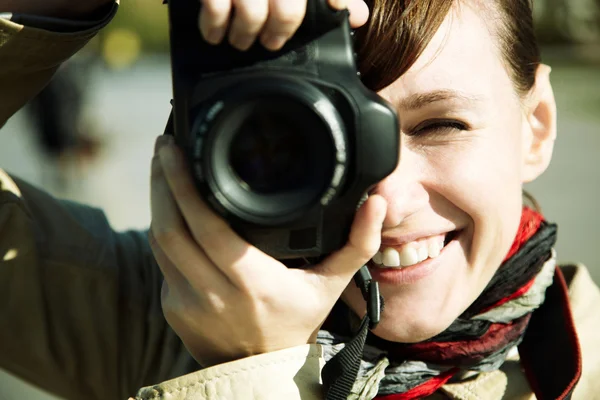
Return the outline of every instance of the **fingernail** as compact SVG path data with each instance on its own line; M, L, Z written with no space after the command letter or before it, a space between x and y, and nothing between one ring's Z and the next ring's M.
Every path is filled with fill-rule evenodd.
M212 28L208 33L206 37L206 40L210 43L214 45L220 43L223 37L225 32L224 29L218 28Z
M266 35L263 39L263 45L267 48L271 50L277 50L281 49L284 45L288 38L287 36L281 35Z
M157 154L160 148L164 146L175 142L173 136L169 135L159 135L155 141L154 154Z

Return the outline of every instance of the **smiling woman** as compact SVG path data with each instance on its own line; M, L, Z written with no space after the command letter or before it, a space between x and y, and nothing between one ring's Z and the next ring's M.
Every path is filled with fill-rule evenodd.
M428 339L444 330L480 295L502 262L515 238L522 212L522 185L541 174L549 162L556 133L554 100L548 78L549 68L540 65L533 35L531 15L524 6L525 1L509 1L521 14L505 14L497 1L484 6L471 1L412 3L406 8L377 1L371 23L372 27L359 41L360 54L365 63L365 81L398 108L402 139L401 160L395 172L373 189L372 193L381 195L389 202L382 233L383 253L396 264L412 268L375 273L388 278L380 280L386 304L384 319L375 332L379 336L395 341L412 342ZM505 57L517 58L514 42L521 38L499 39L510 31L513 19L522 26L515 29L532 34L526 41L533 43L528 62L511 64ZM420 243L434 236L447 237L451 232L454 237L434 260L418 263L419 257L412 257L424 246ZM345 298L357 313L361 307L361 295L356 289L349 288ZM428 27L429 39L414 27ZM386 10L385 17L400 23L384 23L381 10ZM393 51L373 53L383 46ZM410 286L399 288L398 282L411 282Z

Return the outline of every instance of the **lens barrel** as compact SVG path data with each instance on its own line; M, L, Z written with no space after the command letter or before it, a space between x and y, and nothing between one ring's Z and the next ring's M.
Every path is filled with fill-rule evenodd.
M193 162L197 180L207 185L211 193L222 208L248 222L272 225L293 221L315 205L325 205L331 201L342 182L346 170L347 150L346 135L342 119L328 97L314 86L291 79L255 79L222 91L214 97L205 111L198 114L193 129Z

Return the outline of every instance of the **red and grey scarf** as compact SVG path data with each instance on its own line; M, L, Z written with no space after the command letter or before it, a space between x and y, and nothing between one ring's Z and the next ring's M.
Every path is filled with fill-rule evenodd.
M367 337L353 392L359 398L373 398L391 400L408 400L422 398L432 394L448 381L461 375L496 370L503 364L510 351L521 344L533 312L544 303L547 288L553 283L556 259L553 248L556 240L556 225L547 223L540 214L528 208L524 208L516 238L504 261L482 293L463 314L456 319L446 330L430 340L413 344L396 343L383 340L369 333ZM339 301L318 336L318 343L323 345L326 362L334 357L352 337L348 316L352 313Z

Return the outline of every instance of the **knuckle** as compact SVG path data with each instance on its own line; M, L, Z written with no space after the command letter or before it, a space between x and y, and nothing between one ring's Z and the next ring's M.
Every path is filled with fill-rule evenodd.
M222 0L203 0L202 2L203 8L203 12L205 12L211 17L220 17L224 15L229 13L230 9L230 2Z
M167 248L172 247L181 241L182 237L181 233L176 229L171 229L165 228L159 229L153 226L151 234L150 244L160 248Z
M246 282L242 287L243 294L250 308L256 310L260 310L275 304L281 303L281 298L278 299L274 294L277 290L273 287L273 283L263 278L262 279L248 280Z
M202 224L195 224L194 229L190 230L195 241L202 244L202 246L209 248L227 249L230 245L229 237L231 229L224 221L217 217L218 218L209 218Z
M174 179L172 187L173 195L181 202L196 202L198 199L198 194L195 186L190 179L183 179L180 175L180 177Z
M260 29L267 19L268 13L268 9L264 7L253 6L245 2L236 8L236 12L248 27L252 28L253 31L258 31Z
M236 283L236 285L240 294L245 300L247 306L252 306L256 301L260 301L265 300L265 294L260 285L256 280L246 279Z
M301 23L305 14L305 10L300 6L301 2L277 1L271 6L270 13L276 23L281 25L282 30L287 32L294 31Z

